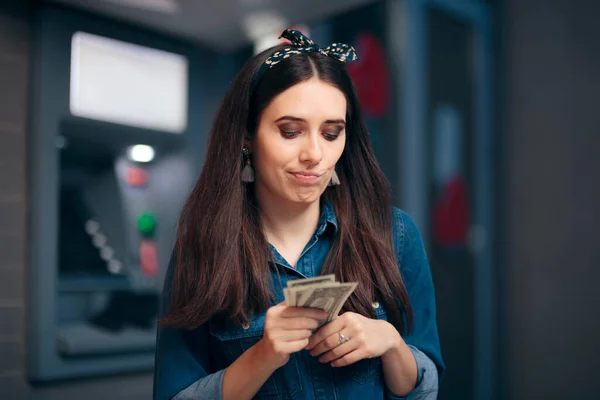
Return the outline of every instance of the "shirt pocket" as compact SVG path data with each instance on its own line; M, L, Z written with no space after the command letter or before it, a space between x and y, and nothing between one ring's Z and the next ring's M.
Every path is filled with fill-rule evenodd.
M243 353L259 342L263 335L264 331L264 327L265 313L250 318L250 323L240 327L229 322L213 320L209 324L210 333L218 342L222 350L221 354L226 360L227 365L231 364ZM297 354L292 354L288 363L274 372L263 385L254 398L264 400L290 400L295 399L298 393L302 391L302 386L297 358Z
M360 385L364 385L372 382L379 378L382 374L382 366L380 357L377 357L369 359L364 359L340 369L340 370L345 376L345 378L349 378ZM374 302L372 305L376 314L376 319L387 321L387 312L382 303Z

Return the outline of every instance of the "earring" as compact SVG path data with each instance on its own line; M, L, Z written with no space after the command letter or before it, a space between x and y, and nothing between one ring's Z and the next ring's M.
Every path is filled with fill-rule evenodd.
M332 175L331 179L328 185L329 186L336 186L341 184L341 183L338 176L336 171L334 170L333 174Z
M246 164L243 168L242 173L242 182L246 183L250 183L255 181L255 176L254 171L251 165L251 163L249 151L245 146L242 151L243 153L243 160L244 158Z

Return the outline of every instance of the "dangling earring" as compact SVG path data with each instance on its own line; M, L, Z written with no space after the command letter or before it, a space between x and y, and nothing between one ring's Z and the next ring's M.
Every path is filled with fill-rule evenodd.
M341 184L338 176L336 171L334 170L333 174L332 175L331 179L328 185L329 186L336 186Z
M243 167L242 174L242 182L246 183L250 183L255 181L255 176L254 171L251 165L251 164L249 151L245 146L242 151L243 153L243 157L245 161L246 165Z

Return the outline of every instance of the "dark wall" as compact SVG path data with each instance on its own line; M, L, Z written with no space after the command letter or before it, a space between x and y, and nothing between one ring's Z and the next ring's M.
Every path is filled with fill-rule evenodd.
M21 375L24 368L24 357L25 351L24 338L26 261L25 257L26 237L26 208L27 204L26 181L26 138L28 129L27 114L29 79L31 29L31 15L26 5L26 1L17 0L1 1L0 8L0 254L0 398L18 398L25 385Z
M506 205L507 218L504 237L507 253L504 288L500 298L504 316L505 334L503 365L506 392L501 398L522 399L598 399L600 384L597 374L600 370L600 238L600 113L598 109L600 88L600 3L594 0L565 1L561 0L506 0L504 17L505 69L498 72L505 75L504 102L506 110L500 123L505 124L505 196L499 205Z

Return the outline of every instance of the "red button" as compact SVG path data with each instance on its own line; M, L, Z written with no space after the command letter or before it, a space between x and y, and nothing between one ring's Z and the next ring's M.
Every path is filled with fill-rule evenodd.
M155 241L149 240L143 240L140 245L140 265L142 273L147 276L153 276L157 275L158 271L158 247Z
M126 181L128 185L135 187L143 186L147 184L148 178L148 174L146 170L142 168L138 167L129 167L126 174Z

